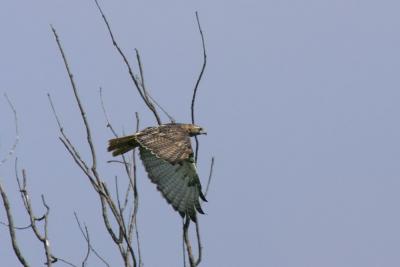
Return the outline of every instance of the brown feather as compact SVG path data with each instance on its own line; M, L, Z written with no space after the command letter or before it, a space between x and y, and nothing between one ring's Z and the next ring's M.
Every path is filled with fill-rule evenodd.
M190 140L190 137L186 127L182 126L186 124L166 124L157 127L153 127L147 128L141 132L136 135L136 139L140 146L144 147L150 151L155 155L160 158L164 159L172 164L178 163L189 158L193 153Z
M133 149L139 145L139 144L136 139L136 135L129 135L131 136L127 136L113 139L109 140L109 145L107 150L110 152L112 151L112 156L117 156L125 153Z

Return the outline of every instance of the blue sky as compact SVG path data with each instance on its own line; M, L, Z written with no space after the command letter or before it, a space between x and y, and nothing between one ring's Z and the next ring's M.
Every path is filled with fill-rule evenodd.
M198 169L204 185L206 180L211 156L216 156L215 172L201 224L204 247L204 266L342 267L351 266L399 266L400 262L400 163L400 89L400 31L399 2L386 0L288 1L139 1L101 1L120 45L134 62L134 47L141 52L147 84L153 94L178 121L188 122L192 90L202 63L201 41L196 26L194 11L199 11L208 49L208 66L199 90L197 106L197 122L208 130L208 136L202 136ZM142 127L153 125L154 120L145 108L132 85L124 65L113 47L93 1L16 1L3 1L0 7L0 93L7 93L18 110L21 138L17 153L21 167L26 167L35 208L40 212L40 194L44 194L51 207L50 234L54 253L78 264L84 254L85 244L73 217L74 210L89 227L94 246L111 262L119 265L118 251L111 246L100 217L97 199L84 176L74 164L58 139L57 128L45 94L51 94L68 133L88 160L89 154L83 129L66 73L50 29L49 23L57 29L68 57L92 126L101 164L100 169L110 184L121 169L104 163L112 157L106 152L106 142L110 138L101 109L98 90L102 86L108 111L116 130L130 132L134 130L134 111L140 112ZM178 266L182 264L180 218L166 203L140 167L139 175L140 201L139 222L145 266ZM13 160L0 167L0 176L9 193L18 226L26 224L14 178ZM4 99L0 100L0 153L5 153L14 140L12 115ZM18 232L23 251L35 267L45 262L39 243L26 232ZM5 228L0 230L0 260L6 266L17 266ZM0 220L5 221L4 212L0 210ZM89 263L98 266L96 259L92 258Z

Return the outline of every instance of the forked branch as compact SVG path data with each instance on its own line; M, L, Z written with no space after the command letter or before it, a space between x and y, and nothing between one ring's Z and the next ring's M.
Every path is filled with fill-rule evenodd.
M115 38L110 25L102 9L97 0L94 0L97 7L100 13L109 33L111 39L114 46L122 58L128 70L129 75L142 99L153 114L156 120L159 125L162 123L159 115L156 109L153 104L149 98L144 85L144 81L141 81L135 77L135 75L127 57L120 47ZM138 50L136 50L138 61L139 67L141 64Z
M123 211L119 207L118 203L113 200L106 184L101 177L97 169L96 153L93 142L90 126L82 103L79 96L77 88L64 51L57 33L55 29L51 27L58 47L62 57L64 65L68 74L76 103L80 112L84 127L86 131L86 137L91 153L92 163L90 169L82 158L74 145L70 142L68 137L65 132L55 110L54 106L49 95L49 99L52 109L57 121L61 135L60 139L75 162L81 169L89 179L94 189L98 194L101 205L104 224L113 241L118 248L120 252L126 267L131 266L131 262L136 267L137 263L135 253L128 236L128 228L125 223ZM118 234L113 228L110 219L109 211L111 211L112 218L118 224Z
M24 267L28 267L30 266L23 255L18 244L15 229L14 221L10 205L7 194L2 185L1 180L0 183L0 193L3 201L3 205L5 209L7 217L8 224L8 228L10 236L13 249L13 250L19 261Z

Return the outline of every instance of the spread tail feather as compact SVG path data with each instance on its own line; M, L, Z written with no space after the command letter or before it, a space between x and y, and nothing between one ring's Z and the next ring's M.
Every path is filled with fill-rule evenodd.
M133 149L139 145L139 144L136 139L135 135L129 135L131 136L127 136L113 139L109 140L109 145L107 150L110 152L112 151L112 155L115 156L121 155Z

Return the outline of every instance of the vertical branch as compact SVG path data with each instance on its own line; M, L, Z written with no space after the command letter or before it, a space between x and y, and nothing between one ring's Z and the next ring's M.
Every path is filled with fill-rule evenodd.
M13 249L13 250L19 261L24 267L28 267L29 265L25 259L19 247L15 231L16 227L15 227L12 213L8 197L3 187L1 180L0 181L0 193L3 201L3 205L7 216L8 224L7 224ZM16 110L7 95L8 94L3 94L14 115L15 133L15 139L14 143L7 154L0 162L0 166L6 162L14 153L19 141L18 119Z
M151 101L149 99L149 95L148 93L145 85L144 72L143 68L142 63L138 49L135 49L137 62L138 64L140 76L140 83L139 83L142 89L142 91L147 102L151 103ZM136 80L138 80L137 78Z
M75 211L74 214L74 215L80 231L87 243L88 248L84 259L82 262L82 267L86 266L87 260L91 250L103 263L103 264L109 267L110 267L109 263L95 250L91 244L89 233L88 229L86 225L84 225L85 229L85 231L83 228Z
M136 239L137 246L138 252L139 267L143 266L143 262L142 259L140 246L139 233L137 223L137 214L139 206L139 195L137 187L137 167L136 160L135 151L133 151L132 161L133 171L132 169L133 183L133 188L134 202L133 213L130 224L130 231L133 227L135 229ZM135 112L136 120L136 132L140 131L139 130L139 125L140 123L139 116L138 112Z
M127 205L129 197L131 188L133 192L133 205L131 211L129 215L127 239L129 243L133 240L132 239L133 230L135 229L139 266L143 265L142 257L140 247L139 232L138 230L136 218L139 206L139 195L137 187L137 183L136 178L137 178L135 150L132 150L132 164L128 163L124 155L122 155L122 161L116 161L123 164L125 168L127 175L129 179L129 184L125 194L124 206L119 208L120 210L121 216ZM112 133L116 138L118 135L111 123L106 109L102 95L102 90L100 87L100 96L101 104L106 121L106 127L109 128ZM136 121L136 132L139 131L139 126L140 122L139 118L139 114L135 111ZM117 190L117 195L118 203L120 203L118 193L118 188Z
M186 217L185 222L183 225L183 236L186 246L188 256L190 265L191 267L195 267L196 265L190 241L188 232L190 224L190 218Z
M17 238L16 236L14 222L12 214L11 209L7 195L4 189L3 188L1 181L0 183L0 193L3 201L3 205L5 209L7 217L8 223L8 227L10 235L12 245L14 252L18 259L21 264L25 267L29 267L29 265L22 254L22 253L17 242Z
M26 211L29 216L30 222L30 226L36 237L42 244L45 252L46 260L46 265L50 267L53 262L53 258L50 251L50 244L48 238L48 222L49 208L45 201L42 195L42 202L46 210L45 214L40 217L36 217L33 210L27 186L27 180L26 171L22 168L22 176L23 182L21 183L18 176L17 171L17 166L16 168L16 177L20 192L22 200L24 204ZM35 222L44 220L44 234L41 234Z
M89 145L92 156L92 160L91 173L88 169L73 145L68 140L68 138L60 138L63 143L77 164L89 178L93 187L98 194L101 203L103 220L107 230L115 243L119 249L120 252L126 266L130 266L130 260L132 260L134 267L137 266L135 253L129 241L127 230L122 212L114 202L110 195L106 185L101 179L97 170L96 155L92 139L90 127L82 104L71 72L64 52L56 31L53 27L51 27L67 71L72 87L74 94L86 132L87 143ZM109 219L108 209L110 210L118 226L119 232L118 237L112 228ZM63 133L63 131L60 123L59 122L60 132Z
M213 175L213 171L214 167L215 159L216 158L212 157L210 167L209 175L204 196L207 196L209 189L211 181Z
M191 116L192 124L195 124L195 102L199 85L204 73L206 67L207 61L207 57L205 43L203 32L201 26L199 19L198 13L196 10L195 16L196 14L196 19L199 31L201 37L203 53L203 64L197 80L193 91L193 95L191 103ZM195 136L195 144L196 142L195 151L195 161L197 162L199 146L199 144L197 136Z
M198 257L195 261L193 254L188 232L190 223L191 222L187 218L183 226L183 232L184 246L186 246L190 266L195 267L199 265L201 261L202 257L202 248L199 221L197 218L196 223L196 234L198 250ZM196 19L202 43L203 55L203 62L202 67L197 80L193 91L193 95L191 103L191 116L192 124L195 124L195 102L199 85L204 73L206 67L207 61L207 57L204 37L199 18L198 13L199 12L195 12ZM195 136L195 162L197 162L198 156L199 146L199 142L197 136ZM184 260L184 266L186 264Z
M83 122L85 126L87 138L87 141L90 148L92 159L92 170L96 177L96 155L94 146L92 140L91 133L88 121L82 104L80 100L75 82L73 78L73 75L69 67L69 65L63 49L57 33L55 29L51 26L55 39L62 57L65 67L66 68L76 101L80 111Z
M185 238L186 233L185 228L185 221L183 217L182 219L182 230L183 228L182 235L182 244L183 260L183 267L184 267L188 266L186 264L186 256L185 247L186 249L185 242L186 241Z
M145 96L147 101L151 103L153 103L168 117L171 122L171 123L175 123L175 120L162 106L149 94L147 89L145 85L144 72L143 68L142 63L138 49L135 49L136 53L136 58L138 63L140 76L140 83L142 87L144 95Z
M48 218L50 210L50 209L46 202L43 193L41 196L43 205L46 209L46 213L44 215L44 241L43 241L45 252L47 263L48 266L50 266L53 261L50 250L50 244L48 238Z
M196 234L198 250L198 257L194 266L198 266L200 263L202 259L202 245L201 241L200 228L198 219L197 217L196 226Z

